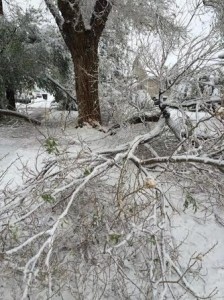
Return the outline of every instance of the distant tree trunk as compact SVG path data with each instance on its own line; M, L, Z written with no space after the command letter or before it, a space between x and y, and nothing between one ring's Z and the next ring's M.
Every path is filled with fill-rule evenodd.
M7 105L7 109L12 110L16 111L14 110L16 110L15 99L15 93L13 89L11 88L6 88L6 93Z
M0 16L3 15L4 15L3 10L3 5L2 0L0 0Z
M58 0L58 8L52 0L44 0L55 19L58 26L61 32L65 42L71 54L74 66L75 75L76 93L78 105L79 119L79 125L81 125L85 122L92 124L96 122L101 123L101 119L98 89L98 68L99 64L98 51L99 41L106 24L107 19L112 7L111 1L107 0L96 0L93 12L89 22L89 27L86 29L81 13L79 1L68 1Z

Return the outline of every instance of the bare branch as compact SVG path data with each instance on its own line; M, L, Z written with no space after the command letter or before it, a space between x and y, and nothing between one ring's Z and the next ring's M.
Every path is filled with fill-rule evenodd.
M67 94L68 97L72 99L75 103L75 104L76 110L78 106L76 98L73 96L72 95L68 90L56 81L56 80L49 76L47 76L47 79L50 81L56 86L60 89Z

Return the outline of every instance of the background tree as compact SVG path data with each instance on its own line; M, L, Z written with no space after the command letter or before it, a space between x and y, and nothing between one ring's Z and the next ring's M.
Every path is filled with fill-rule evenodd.
M42 27L37 25L41 19L39 12L34 10L23 12L17 9L12 18L5 18L1 20L1 39L0 50L1 54L0 59L0 75L1 97L1 107L15 110L15 97L16 93L32 89L36 85L53 93L57 90L55 83L49 81L48 76L52 77L56 76L59 82L63 79L67 78L70 73L70 60L60 37L54 29L49 26Z
M168 12L168 7L173 1L159 1L157 5L152 1L147 1L143 3L140 1L135 2L131 1L108 1L104 0L90 1L58 1L58 5L55 5L53 0L45 0L46 4L54 17L71 54L74 66L75 75L76 93L79 106L79 123L94 121L101 122L100 106L98 88L98 81L99 53L98 55L99 42L107 22L108 33L116 27L116 24L121 24L126 31L126 35L135 28L137 30L154 30L156 26L158 17L160 16L161 24L165 25L164 28L170 28L171 23L174 29L172 13ZM109 14L113 6L113 15ZM129 48L126 42L125 49ZM113 17L108 19L109 15ZM121 34L120 30L117 34Z

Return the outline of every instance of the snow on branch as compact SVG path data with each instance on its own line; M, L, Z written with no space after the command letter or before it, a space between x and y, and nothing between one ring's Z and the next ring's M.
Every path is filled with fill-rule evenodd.
M73 100L75 104L76 110L78 107L77 100L67 89L54 79L50 76L48 75L46 76L49 81L51 82L57 87L67 94L67 96Z
M85 222L87 227L81 230L92 231L87 240L91 245L93 252L90 255L98 260L96 265L91 266L95 271L98 266L102 266L101 271L108 262L108 256L121 270L125 275L125 271L117 261L124 259L124 264L134 264L130 253L133 249L133 244L138 245L138 252L139 258L145 255L144 248L147 242L147 257L142 261L147 272L154 299L165 299L168 290L172 289L171 283L179 284L180 288L186 292L203 299L203 295L198 296L191 285L188 275L191 271L190 267L184 273L178 262L170 253L172 246L169 231L170 221L168 217L170 205L161 187L154 182L149 180L151 174L145 166L156 163L173 163L190 162L203 164L224 169L224 161L201 156L187 155L160 156L157 152L153 154L157 157L142 160L136 155L138 146L151 141L158 136L163 140L162 133L167 121L163 116L158 121L148 133L136 136L133 140L123 144L116 148L103 151L97 153L82 145L82 150L74 158L74 153L57 155L52 162L52 158L48 159L34 180L27 182L28 190L16 190L17 197L12 201L4 201L7 211L3 210L6 221L3 227L12 226L22 228L27 219L44 218L43 213L45 209L49 209L52 219L50 223L44 221L42 227L34 226L29 229L29 235L24 236L15 243L7 243L4 250L1 254L9 261L24 254L27 248L32 247L32 254L28 250L24 266L24 282L23 299L25 300L34 281L33 279L38 279L43 268L46 272L49 280L49 295L51 295L51 288L52 284L51 273L54 267L52 262L55 251L59 252L62 235L69 236L68 231L72 228L73 236L83 234L79 227L73 224L85 218L85 213L89 214ZM101 202L97 203L97 216L91 206L97 197L102 198L105 190L101 193L97 188L92 194L92 184L99 183L101 179L105 180L109 173L114 173L118 166L119 180L113 185L115 197L112 205L107 198L103 205L115 206L108 210L115 216L108 216L104 210L100 216ZM77 207L77 214L81 214L81 209L79 197L82 198L81 202L85 201L85 192L91 189L91 201L85 206L86 210L90 208L91 212L85 211L78 221L73 216L73 206ZM97 251L91 240L98 230L103 232L103 243L99 242ZM138 279L142 274L138 273L132 283L137 289L145 291ZM127 175L130 180L127 194L123 193L126 178L123 173L127 166ZM137 183L134 189L130 178L133 174ZM100 229L93 226L92 217L100 224ZM134 166L134 172L130 175L129 160ZM68 225L69 230L62 226L71 220L72 225ZM178 276L178 280L172 283L173 273ZM15 210L7 220L6 213ZM133 211L132 202L134 200L137 211ZM123 228L119 227L119 220L123 223ZM58 209L56 213L52 213L55 207ZM81 244L85 243L84 236ZM83 246L79 244L81 251ZM93 195L96 190L97 196ZM137 212L139 206L141 211ZM208 295L213 296L213 292Z
M155 126L150 132L143 135L137 136L132 142L121 145L113 150L105 150L101 152L98 153L98 154L111 156L117 153L129 150L134 148L135 149L139 144L143 144L148 142L160 134L161 134L162 131L165 125L165 119L161 117L159 121Z
M25 280L28 273L29 275L26 284L22 299L26 299L28 292L28 288L33 276L37 276L37 272L34 272L34 269L43 252L47 246L52 247L55 238L56 232L61 222L65 217L68 213L71 206L74 201L79 193L85 188L87 184L90 180L106 171L107 169L112 167L115 164L121 161L125 156L125 154L117 154L114 159L109 159L105 162L95 167L94 169L83 181L75 190L72 194L68 203L66 207L63 211L59 216L54 224L50 229L42 231L32 236L18 246L10 249L5 252L6 255L10 255L16 253L21 250L25 247L33 242L38 238L44 235L48 237L42 245L36 254L28 261L24 270ZM50 258L48 254L46 261L50 262L49 261ZM31 265L31 271L30 267Z
M171 163L190 162L199 163L208 165L213 166L218 168L223 169L223 173L224 171L224 160L213 159L206 157L201 157L189 155L183 155L178 156L174 156L170 157L170 156L163 157L149 158L151 159L142 160L140 163L143 165L148 165L156 163Z

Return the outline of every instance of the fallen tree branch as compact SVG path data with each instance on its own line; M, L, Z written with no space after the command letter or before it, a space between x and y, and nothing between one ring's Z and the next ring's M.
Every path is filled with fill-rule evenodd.
M147 165L157 163L169 163L167 162L173 163L177 163L184 162L188 163L189 162L200 163L210 165L216 167L220 168L218 169L224 168L224 160L213 159L206 157L201 157L189 155L190 156L185 155L187 156L177 156L169 157L171 156L161 157L157 157L144 160L143 159L140 163L143 165Z
M154 110L156 111L149 112L145 112L137 114L131 117L124 122L125 123L120 124L116 124L112 126L108 129L108 132L110 132L114 134L116 133L115 130L123 126L121 125L130 124L137 124L147 122L158 122L160 118L161 114L161 111L159 110Z
M52 83L60 89L67 94L67 96L73 100L75 104L76 109L78 109L78 106L76 98L73 96L72 95L69 91L55 80L49 76L47 76L47 80L51 81Z
M169 104L167 105L171 108L174 108L179 109L180 107L184 107L188 108L195 105L199 104L203 105L204 104L219 104L221 103L221 99L219 98L215 99L211 99L211 97L209 98L205 98L207 99L201 98L197 98L193 99L185 100L179 103L171 103L169 106Z
M0 109L0 115L11 116L20 118L33 124L37 125L41 125L41 121L38 120L33 118L28 115L25 115L15 111L9 110Z
M105 150L98 153L99 154L101 155L112 156L118 153L126 151L129 149L133 149L133 145L135 145L137 146L141 144L144 144L150 141L161 133L165 125L165 118L161 117L160 116L160 120L150 132L143 135L137 136L132 142L123 144L116 148L112 150Z
M141 114L136 115L128 119L125 123L134 124L136 124L146 122L158 122L159 119L161 115L161 112L158 110L150 112L145 112Z
M1 255L7 261L11 261L20 254L29 253L23 270L25 287L24 285L22 299L26 299L31 285L35 279L39 281L38 272L43 269L49 277L50 286L51 291L51 270L53 266L51 259L54 253L58 249L57 238L66 232L66 227L63 232L63 224L70 221L69 214L73 207L78 206L83 197L78 198L89 187L91 182L98 177L103 179L109 177L113 167L118 167L121 172L116 185L116 190L112 190L116 196L115 206L112 211L116 218L110 218L109 214L105 218L105 229L106 243L103 238L100 250L104 255L99 254L101 266L107 258L113 259L116 264L126 250L132 264L132 251L127 250L133 245L141 243L139 248L144 252L145 242L150 246L152 255L147 258L151 263L143 270L148 272L150 281L152 281L153 299L165 299L168 289L173 293L170 284L178 284L184 288L184 293L188 293L199 299L206 299L207 296L198 296L187 280L186 275L172 257L169 257L171 241L169 234L167 234L170 222L166 207L169 202L157 186L149 185L151 178L151 173L142 165L155 162L161 163L168 162L192 162L203 163L220 168L224 168L224 161L207 157L189 156L185 155L168 157L159 157L157 153L153 151L156 157L146 160L142 160L134 154L139 145L152 141L155 137L160 136L166 124L166 119L162 116L158 123L154 124L146 134L136 136L132 141L126 142L113 150L109 149L101 152L93 152L88 145L82 142L75 142L82 148L75 158L73 153L68 152L65 156L50 158L34 180L27 181L27 186L24 194L24 187L17 189L16 196L9 194L2 209L2 219L7 218L4 224L5 232L14 226L22 231L26 218L32 222L28 231L33 233L21 238L17 243L7 243ZM129 160L137 167L136 177L133 189L121 191L120 185L127 176L123 170ZM148 208L148 196L150 200L150 210L146 217L145 212L134 220L132 216L137 216L136 212L130 211L129 201L135 194L137 199L146 199L138 213ZM45 208L54 212L40 229L33 224L32 219L42 215ZM119 227L114 225L116 220L123 222L123 215L128 224L124 231L120 232ZM140 290L141 286L127 276L126 272L119 266L124 277ZM93 218L101 218L101 206L104 202L99 202L99 210ZM177 281L166 280L172 278L173 270L179 276ZM8 219L8 214L14 211L13 218ZM32 246L32 253L25 250ZM213 291L208 295L212 297L217 290ZM93 226L92 219L90 219L89 228ZM66 164L62 167L64 159ZM78 225L76 233L79 234ZM57 211L54 209L57 204Z

